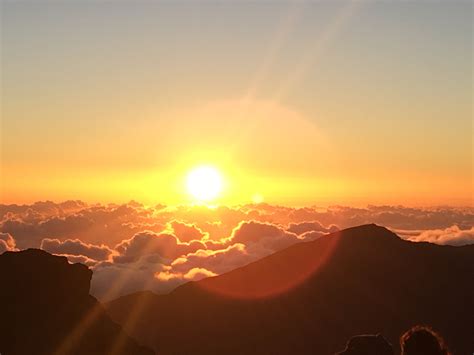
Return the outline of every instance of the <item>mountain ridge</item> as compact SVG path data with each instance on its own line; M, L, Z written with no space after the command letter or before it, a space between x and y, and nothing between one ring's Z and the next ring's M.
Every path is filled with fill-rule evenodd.
M225 274L182 285L168 294L138 293L122 297L105 305L110 315L139 340L164 354L225 352L231 354L247 353L252 354L263 353L282 354L289 351L295 354L330 354L343 348L346 340L354 335L368 333L383 333L397 347L398 337L404 330L417 323L429 324L440 330L446 337L456 354L467 354L474 349L470 330L474 317L465 310L474 309L474 287L468 282L474 275L474 246L455 247L405 241L386 228L371 224L339 231L310 242L300 243ZM127 322L126 313L133 309L139 313L132 322ZM300 277L296 283L287 283L288 279L293 280L295 275ZM186 342L177 341L180 334Z
M65 257L55 256L38 249L28 249L21 251L7 251L0 255L0 283L2 287L0 294L0 303L3 307L0 319L0 353L6 355L41 354L82 354L151 355L152 351L141 346L133 339L127 335L117 323L111 320L100 303L93 297L89 295L89 290L92 272L87 266L80 264L70 264Z

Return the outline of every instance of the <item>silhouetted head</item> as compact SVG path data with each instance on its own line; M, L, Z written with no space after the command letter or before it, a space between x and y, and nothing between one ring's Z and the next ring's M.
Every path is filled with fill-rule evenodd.
M393 355L393 350L391 345L382 335L378 334L379 335L360 335L352 337L348 342L345 349L341 352L337 353L337 355Z
M400 339L400 344L402 351L402 355L449 355L450 353L448 350L442 337L430 328L425 326L415 326L403 334Z

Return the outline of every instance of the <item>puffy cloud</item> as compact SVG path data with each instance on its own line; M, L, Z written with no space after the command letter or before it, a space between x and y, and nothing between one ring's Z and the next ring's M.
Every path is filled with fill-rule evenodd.
M157 274L170 268L157 258L142 257L134 262L125 264L108 262L100 263L93 267L93 276L91 282L91 294L102 300L106 301L114 299L122 295L144 290L150 290L159 293L165 293L170 291L185 281L171 278L166 280L155 277L156 273Z
M189 242L193 240L200 240L204 238L208 239L208 233L203 232L200 228L193 224L181 222L176 220L171 221L167 224L171 230L176 237L182 242Z
M194 268L190 270L182 277L187 280L191 280L195 281L208 277L216 276L217 274L203 268Z
M155 274L155 278L160 281L168 282L170 281L174 281L178 283L183 283L187 281L197 281L202 279L208 277L216 276L217 274L204 268L197 267L190 270L184 274L176 272L171 272L168 270L162 271Z
M173 271L180 273L184 273L194 268L203 268L217 274L223 273L237 268L299 242L313 240L326 233L310 231L299 237L295 234L287 231L276 225L253 221L242 222L235 228L227 242L228 246L225 248L217 250L199 250L176 259L171 265Z
M29 205L20 205L12 204L8 205L4 204L0 204L0 220L4 218L7 214L18 216L24 216L28 214L33 215L41 216L42 220L47 217L63 215L66 213L77 211L87 206L84 202L78 201L66 201L61 203L57 203L50 201L39 201Z
M339 229L336 225L332 224L327 228L323 226L320 222L316 221L310 221L312 222L290 223L288 228L287 231L294 233L298 235L301 235L307 232L315 232L330 233L337 232Z
M179 280L183 282L187 280L190 274L202 269L207 271L199 273L200 277L205 274L212 275L224 273L252 262L298 242L313 240L325 234L329 230L319 225L306 224L306 228L301 228L301 231L307 231L300 236L286 230L279 226L266 222L246 221L240 223L235 227L230 236L226 241L227 247L222 247L216 250L205 249L201 249L175 259L171 264L171 268L160 273L156 277L162 280ZM313 230L315 229L325 230L323 232Z
M236 243L224 249L215 251L209 250L199 250L176 259L171 264L173 272L184 273L196 268L203 268L217 274L223 273L244 265L256 259L248 253L244 244Z
M328 233L317 231L309 231L300 235L299 238L306 242L315 240Z
M0 233L0 254L6 251L12 251L17 250L16 247L16 243L14 239L10 234L6 233Z
M278 226L269 223L265 223L254 221L250 221L248 222L242 222L233 230L231 237L231 242L244 244L244 245L256 247L267 250L270 253L282 249L300 241L301 241L296 234L286 231Z
M211 250L219 250L225 248L228 244L228 238L220 241L206 240L203 241L206 246L206 249Z
M57 239L52 239L46 238L41 241L41 249L49 252L54 254L74 256L83 256L93 260L100 261L104 261L108 259L113 254L113 250L108 247L104 245L97 245L89 244L85 243L78 239L68 239L64 241L61 241Z
M0 254L1 254L6 251L9 251L10 250L6 242L2 240L0 240Z
M152 208L144 208L131 201L131 205L112 205L106 206L100 205L86 206L71 201L61 204L51 205L47 203L48 209L40 208L38 213L38 206L34 205L20 207L15 205L1 205L0 211L4 211L2 221L0 225L0 232L7 232L14 236L20 248L39 247L43 238L52 238L62 240L74 238L78 238L82 241L95 244L104 244L112 246L142 230L151 230L160 233L164 228L164 223L154 215L156 211ZM84 207L78 210L76 205Z
M16 217L11 215L7 215L7 219L2 222L1 227L1 232L10 234L14 236L16 240L18 245L20 249L25 249L29 247L39 247L40 242L42 238L39 232L36 224L24 222Z
M82 255L62 254L56 254L58 255L65 256L71 264L72 263L79 263L92 267L98 264L98 261L90 258L86 256Z
M323 226L320 222L316 221L311 222L290 223L288 227L287 231L297 234L300 239L304 241L312 241L317 239L326 234L336 232L340 229L334 224L332 224L327 227Z
M205 206L176 206L178 207L162 209L155 214L157 218L168 221L177 220L189 224L193 224L204 232L208 233L210 239L218 241L223 238L228 237L236 225L241 221L250 219L247 211L240 207L234 207L220 206L216 208L209 208Z
M173 259L184 254L190 253L199 249L206 249L206 245L204 243L197 241L192 241L188 243L181 242L173 235L165 233L158 234L150 231L146 231L135 234L132 238L123 241L114 248L118 254L113 257L114 261L124 263L133 262L143 256L152 255L158 255L164 258Z
M185 257L181 257L175 260L171 266L165 266L161 271L154 273L155 289L163 290L168 291L188 281L197 281L207 277L211 277L233 269L241 265L244 257L247 261L250 260L245 253L240 253L242 245L237 244L227 249L218 251L208 251L200 250L194 253L189 254Z
M410 235L406 236L405 235L406 239L416 242L428 242L443 245L450 245L457 246L470 244L474 244L474 227L465 230L461 229L456 225L454 225L448 228L442 229L429 230L423 231L417 235Z

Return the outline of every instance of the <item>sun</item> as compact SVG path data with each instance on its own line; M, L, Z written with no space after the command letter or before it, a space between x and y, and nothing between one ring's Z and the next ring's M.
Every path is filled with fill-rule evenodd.
M186 182L188 191L196 200L205 202L213 200L217 198L221 192L222 188L222 179L221 175L217 169L211 166L201 166L195 168L188 173Z

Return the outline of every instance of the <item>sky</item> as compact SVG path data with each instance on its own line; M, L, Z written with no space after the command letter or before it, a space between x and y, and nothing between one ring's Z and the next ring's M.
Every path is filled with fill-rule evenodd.
M132 199L147 203L181 204L194 201L185 188L185 177L195 166L212 165L222 174L223 189L215 203L236 204L259 201L296 206L340 204L471 205L473 200L472 169L472 3L468 1L177 1L1 1L1 142L0 201L4 203L29 203L39 200L81 199L90 202L124 202Z

